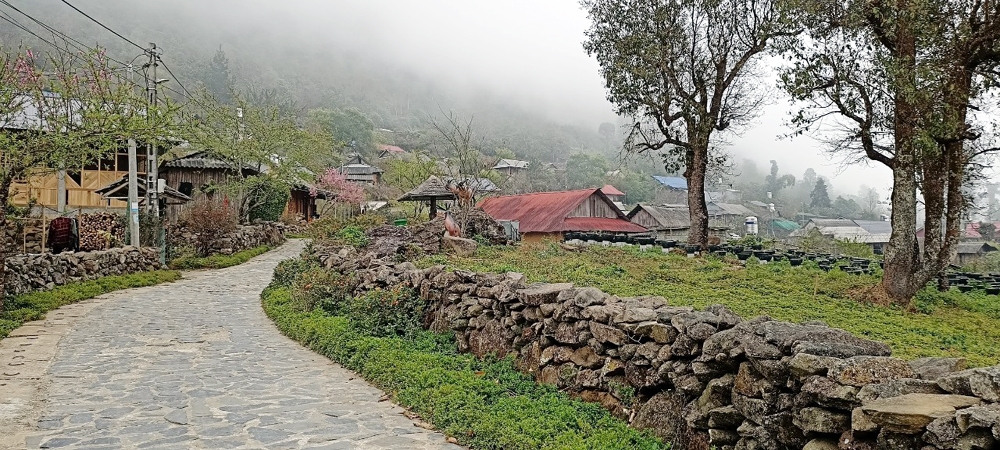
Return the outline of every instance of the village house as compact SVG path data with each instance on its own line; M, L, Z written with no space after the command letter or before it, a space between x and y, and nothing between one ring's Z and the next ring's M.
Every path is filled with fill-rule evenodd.
M266 169L247 166L238 169L236 164L217 157L206 151L199 151L188 155L165 162L160 167L159 174L165 180L168 187L187 197L194 199L213 196L214 187L225 185L233 178L240 177L244 178L260 174ZM316 198L323 198L322 193L313 194L310 186L303 182L291 186L290 198L285 211L286 215L311 220L317 213ZM183 208L182 204L167 203L166 217L174 218L178 217Z
M798 240L807 236L814 228L822 235L836 240L867 244L877 253L882 253L888 243L891 232L891 222L879 221L868 221L848 219L812 219L801 228L791 233L789 237L794 240Z
M562 240L565 232L645 233L648 229L630 222L627 218L600 189L584 189L571 191L535 193L489 198L482 201L478 204L485 212L498 221L518 221L522 239L527 242L536 242L546 240Z
M405 155L408 153L405 150L398 146L385 144L378 145L379 151L379 158L381 159Z
M358 154L353 154L348 157L348 161L337 169L340 174L344 176L347 180L355 183L368 185L377 186L381 183L381 178L384 171L379 168L369 164Z
M500 159L493 169L502 174L509 177L527 170L529 166L529 162L525 161L510 159Z
M997 247L985 242L960 242L957 247L958 247L956 255L952 262L958 265L963 266L983 258L989 253L995 252L999 250Z
M686 241L690 230L690 214L687 205L677 204L655 205L639 204L627 214L629 221L655 232L657 239L667 240ZM709 236L718 238L724 242L728 227L709 226Z

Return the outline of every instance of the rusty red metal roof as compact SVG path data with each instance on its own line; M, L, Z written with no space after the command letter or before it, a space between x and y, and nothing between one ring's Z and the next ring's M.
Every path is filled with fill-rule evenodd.
M622 192L612 185L608 184L601 188L601 191L605 194L609 196L622 196L627 195L623 192Z
M638 233L648 231L640 226L629 222L625 217L599 189L580 190L557 192L545 192L490 198L481 201L479 205L487 214L498 220L516 220L520 222L519 228L521 232L601 231ZM617 213L618 218L588 217L567 217L582 203L595 194L610 205L611 209Z

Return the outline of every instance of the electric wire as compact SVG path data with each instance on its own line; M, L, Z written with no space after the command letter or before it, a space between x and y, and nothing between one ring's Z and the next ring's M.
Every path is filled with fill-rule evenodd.
M147 49L137 44L133 41L127 38L122 35L99 21L81 10L66 0L60 0L65 4L111 33L113 34L141 50L146 51Z

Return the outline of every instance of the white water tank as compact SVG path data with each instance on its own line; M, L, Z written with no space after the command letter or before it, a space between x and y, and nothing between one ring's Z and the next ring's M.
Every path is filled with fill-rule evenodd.
M753 216L749 216L745 218L746 235L758 235L758 221L757 217Z

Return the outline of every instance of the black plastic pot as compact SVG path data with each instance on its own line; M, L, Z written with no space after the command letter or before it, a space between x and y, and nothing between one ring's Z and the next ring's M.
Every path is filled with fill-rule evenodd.
M788 258L788 260L791 266L799 266L802 264L803 260L800 258Z

